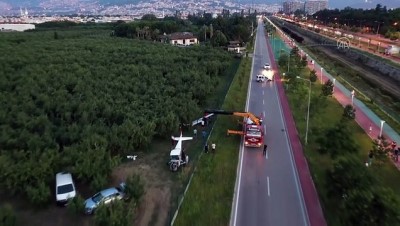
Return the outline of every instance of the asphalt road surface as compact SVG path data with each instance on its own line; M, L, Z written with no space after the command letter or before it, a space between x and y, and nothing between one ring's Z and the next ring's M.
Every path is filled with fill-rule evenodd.
M242 147L240 153L241 157L237 183L237 194L235 195L231 222L232 226L251 226L255 225L272 226L297 226L310 225L295 165L287 134L283 117L282 110L278 96L277 88L273 82L263 83L259 83L255 81L256 75L261 73L264 63L271 63L267 48L262 21L259 21L256 36L255 52L253 62L253 66L249 90L248 111L256 115L264 115L263 125L265 130L265 141L268 146L267 155L262 156L262 148L252 148Z

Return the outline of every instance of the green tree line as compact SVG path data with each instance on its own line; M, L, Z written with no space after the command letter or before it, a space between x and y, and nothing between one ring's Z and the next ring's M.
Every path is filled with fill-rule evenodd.
M214 46L219 44L225 45L229 41L237 40L241 42L248 42L251 38L251 34L252 22L255 28L255 16L247 17L239 15L232 15L228 17L218 16L217 18L213 18L210 13L204 13L204 15L189 15L188 20L184 20L173 17L167 17L163 19L158 19L153 15L144 15L142 20L133 22L126 23L121 21L115 25L114 34L119 37L124 37L151 40L157 40L161 34L170 34L176 32L182 32L186 31L194 33L198 37L200 41L207 41L211 39ZM217 41L212 40L215 34ZM227 40L221 42L220 39Z
M350 29L354 31L362 31L363 28L369 28L371 33L378 33L384 35L389 38L396 39L400 38L400 8L392 9L387 9L385 5L383 8L381 4L377 4L375 8L366 10L362 9L358 9L347 7L341 10L337 9L331 9L333 10L326 9L318 12L313 15L314 19L321 21L334 27L341 26L341 27Z

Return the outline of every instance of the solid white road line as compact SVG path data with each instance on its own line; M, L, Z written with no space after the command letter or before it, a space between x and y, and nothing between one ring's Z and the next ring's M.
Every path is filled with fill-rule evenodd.
M270 196L270 186L269 177L267 177L267 183L268 191L267 189L268 193L268 196Z

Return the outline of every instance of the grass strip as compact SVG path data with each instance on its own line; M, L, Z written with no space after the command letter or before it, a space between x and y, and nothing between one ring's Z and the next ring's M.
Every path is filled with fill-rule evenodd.
M329 155L325 155L321 154L317 151L319 146L317 142L317 138L324 135L323 131L334 126L341 119L343 112L343 107L333 98L327 98L328 103L327 106L316 114L312 114L309 122L308 145L303 147L305 155L309 164L315 185L316 185L328 225L335 226L341 225L340 220L341 213L338 207L339 202L328 197L327 192L328 183L326 171L332 167L332 160ZM370 172L377 182L376 186L390 188L394 191L400 190L400 173L390 161L387 159L381 163L372 165ZM350 133L359 149L357 155L362 163L367 159L368 152L372 149L372 144L371 140L359 125L353 120L350 126ZM290 107L295 120L297 129L300 137L304 140L306 124L304 116L306 113L306 107L299 107L298 94L287 92ZM321 94L321 84L314 83L312 86L312 96L318 96ZM308 77L309 73L308 69L302 71L300 76L304 77ZM308 89L308 84L305 83L303 88ZM280 68L282 72L286 68ZM305 104L308 101L304 99Z
M227 225L229 224L234 187L236 176L236 171L238 160L239 148L241 136L227 136L226 129L234 128L237 124L235 119L224 116L216 118L213 131L209 139L209 143L215 142L217 146L215 155L210 153L202 155L198 163L193 179L175 222L174 225ZM246 96L251 66L251 58L243 58L238 70L229 90L222 108L225 109L244 110L246 101Z

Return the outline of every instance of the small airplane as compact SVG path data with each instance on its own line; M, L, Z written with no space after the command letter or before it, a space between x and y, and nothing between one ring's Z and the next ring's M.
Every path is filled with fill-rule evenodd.
M181 133L180 137L176 137L172 136L172 140L178 141L175 147L175 148L170 151L170 159L168 163L170 170L174 172L178 170L179 167L184 165L188 164L189 160L189 156L185 154L185 153L182 147L182 142L187 140L191 140L194 138L192 137L183 137L182 132Z

